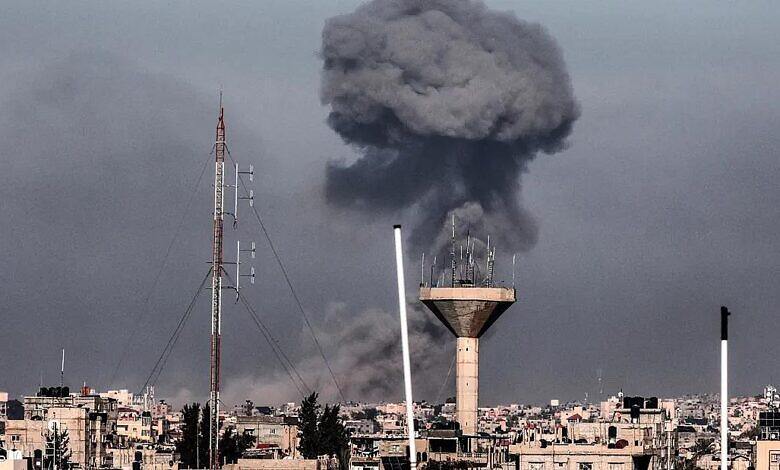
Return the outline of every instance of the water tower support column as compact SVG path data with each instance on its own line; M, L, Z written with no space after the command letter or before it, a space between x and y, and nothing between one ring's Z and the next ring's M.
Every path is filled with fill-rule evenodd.
M456 367L456 412L458 421L464 434L471 435L477 434L478 400L479 339L470 337L457 337Z

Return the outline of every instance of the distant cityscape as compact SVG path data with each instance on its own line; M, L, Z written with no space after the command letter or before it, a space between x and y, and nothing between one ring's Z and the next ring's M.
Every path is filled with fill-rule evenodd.
M413 403L417 464L433 468L489 468L507 470L715 470L720 467L719 422L719 396L710 394L663 398L628 395L621 391L599 403L571 402L562 403L554 399L544 406L518 403L479 408L477 432L466 435L457 423L455 399L440 403L417 402ZM117 468L162 470L194 467L182 456L191 405L182 410L155 396L153 387L139 395L123 389L99 392L86 386L75 392L65 387L43 387L34 394L13 398L0 391L0 461L14 470L60 468L56 453L66 454L69 469ZM343 455L318 455L311 459L301 453L306 431L301 403L261 405L248 401L220 411L220 436L244 436L248 444L237 453L221 453L224 468L311 470L338 468L354 470L388 470L409 468L405 403L343 403L335 408L347 439ZM729 465L734 470L778 470L780 463L780 396L776 388L767 385L759 395L729 398ZM197 451L206 463L206 448ZM56 439L67 440L67 449Z

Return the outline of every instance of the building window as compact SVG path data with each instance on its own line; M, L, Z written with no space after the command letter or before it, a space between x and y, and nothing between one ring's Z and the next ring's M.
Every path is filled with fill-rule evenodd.
M593 463L587 462L580 462L578 465L578 470L593 470Z
M609 463L609 470L623 470L624 466L623 463Z
M543 470L544 468L544 463L542 462L530 462L529 465L529 470Z

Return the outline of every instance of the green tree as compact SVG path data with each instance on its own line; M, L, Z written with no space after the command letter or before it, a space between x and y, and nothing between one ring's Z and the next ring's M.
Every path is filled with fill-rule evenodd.
M688 459L683 459L681 466L683 470L694 470L699 469L698 462L701 457L709 453L713 444L715 439L705 438L703 439L698 439L691 450L692 456Z
M318 424L318 412L321 406L317 403L318 395L316 392L312 392L309 396L303 399L299 416L301 436L299 449L303 457L307 459L316 459L320 454L320 432Z
M255 443L256 438L245 432L239 435L237 431L234 427L227 428L220 440L219 445L220 458L223 464L229 464L236 463L243 453Z
M55 426L53 430L48 431L46 435L47 451L44 467L53 470L62 470L70 468L71 451L69 445L69 435L67 429L63 429L59 426Z
M210 405L206 404L202 408L199 430L200 431L199 438L200 468L209 468L210 456L210 445L209 441L210 437L210 428L211 424L210 413Z
M181 466L184 468L198 468L198 462L203 469L204 463L208 462L202 447L200 450L200 459L198 459L198 445L201 440L200 423L199 424L201 406L197 403L192 403L184 406L182 410L183 417L182 432L182 436L176 445L176 450L180 457Z
M338 404L331 406L327 404L320 414L321 408L317 401L319 397L315 392L302 400L299 416L301 435L301 439L299 448L304 458L313 459L321 455L325 455L338 458L341 470L347 468L349 460L349 436L340 417L340 408Z
M340 410L340 406L337 404L332 406L326 405L320 417L318 426L320 437L320 455L339 456L343 448L348 445L348 436L339 415Z

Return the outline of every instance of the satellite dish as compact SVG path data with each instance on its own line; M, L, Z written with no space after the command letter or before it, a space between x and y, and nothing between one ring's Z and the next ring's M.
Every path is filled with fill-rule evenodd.
M55 420L49 420L47 426L50 432L55 432L59 426L59 423Z

